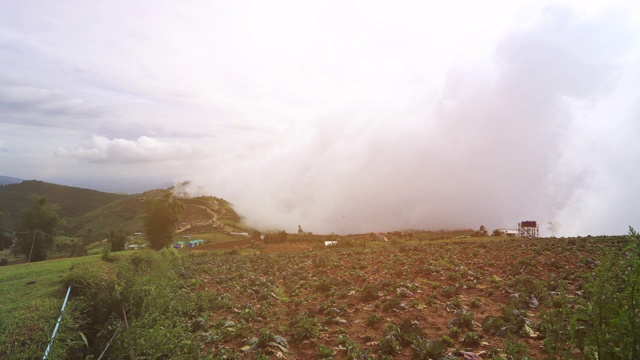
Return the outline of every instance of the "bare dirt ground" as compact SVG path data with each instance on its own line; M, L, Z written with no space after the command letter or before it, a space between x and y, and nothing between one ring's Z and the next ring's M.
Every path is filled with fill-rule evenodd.
M227 303L213 309L210 321L220 325L220 341L209 348L213 353L227 351L238 353L247 346L247 339L258 336L260 329L266 329L289 340L289 352L279 354L278 349L261 349L291 359L317 359L320 345L334 349L333 358L340 359L347 357L349 340L361 351L369 351L376 359L386 352L395 359L410 359L413 355L411 347L404 343L395 351L384 348L384 339L390 329L397 327L406 319L413 322L422 332L425 339L442 339L445 335L451 339L446 354L463 359L462 350L486 358L505 350L506 335L483 331L481 324L487 316L499 317L511 305L536 326L514 333L516 341L525 346L531 358L541 359L548 356L544 346L544 337L537 329L542 321L541 313L553 306L554 298L560 293L569 297L581 296L582 285L591 277L598 258L615 240L593 238L571 239L524 239L486 238L438 242L418 242L362 243L350 248L327 248L315 243L293 243L260 246L258 255L201 257L202 267L200 291L220 295ZM251 240L219 244L220 248L251 248ZM226 331L222 324L230 321L234 324L233 331ZM309 334L304 335L304 326L299 326L301 319L307 322ZM468 322L455 322L465 314Z

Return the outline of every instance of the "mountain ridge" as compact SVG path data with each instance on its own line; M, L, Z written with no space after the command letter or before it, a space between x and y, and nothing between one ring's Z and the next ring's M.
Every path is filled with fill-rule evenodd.
M4 185L20 183L24 181L24 179L16 178L17 177L6 176L0 175L0 185Z

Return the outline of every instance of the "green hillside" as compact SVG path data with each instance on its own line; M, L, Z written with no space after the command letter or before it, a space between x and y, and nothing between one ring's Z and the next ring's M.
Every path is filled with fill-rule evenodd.
M126 195L107 193L87 189L58 185L34 180L30 180L15 184L0 185L0 212L4 214L3 224L5 228L14 229L17 225L20 219L22 209L29 208L32 204L31 196L36 195L46 198L48 202L59 206L61 215L65 218L72 218L77 217L113 202L127 197Z
M168 190L153 190L140 194L128 196L91 211L78 217L67 220L68 232L71 235L87 234L89 231L94 234L106 234L110 229L123 228L133 232L144 232L143 217L146 199L163 196ZM234 231L248 229L239 224L241 219L229 203L222 199L210 196L205 196L194 198L182 199L185 207L180 222L179 232L191 233L202 230L214 231L219 230L227 230Z
M48 202L59 206L65 224L60 233L67 236L80 237L87 241L102 239L112 229L125 229L131 232L144 232L143 217L147 198L160 197L172 189L152 190L141 194L131 195L114 194L79 188L59 185L38 181L24 181L18 184L0 185L0 211L3 215L1 228L8 230L16 229L21 218L22 209L32 207L32 196L36 195L46 198ZM241 218L226 200L210 196L183 199L185 207L178 230L182 235L224 231L233 232L249 232L253 230L241 224Z

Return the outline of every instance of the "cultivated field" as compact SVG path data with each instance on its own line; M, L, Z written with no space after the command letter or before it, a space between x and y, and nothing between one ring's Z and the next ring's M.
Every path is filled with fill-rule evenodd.
M622 250L629 242L628 237L600 237L526 240L489 237L445 240L393 239L389 242L368 240L367 236L340 239L337 246L325 247L322 242L292 242L274 245L252 244L240 248L217 251L137 251L92 258L57 272L57 290L39 294L59 307L67 284L73 287L70 307L54 349L53 358L78 358L93 354L96 359L105 348L108 358L331 359L466 359L585 358L588 351L575 335L576 329L588 329L588 319L578 317L590 296L594 274L608 253L621 259L626 256ZM31 358L43 352L57 313L48 309L38 326L23 327L3 311L0 358ZM19 272L35 271L32 275L23 275L2 294L3 303L12 294L35 288L21 283L37 276L36 269L56 262L33 264L0 268L2 284ZM20 305L14 305L11 312L24 311ZM12 295L11 302L21 304L20 298Z

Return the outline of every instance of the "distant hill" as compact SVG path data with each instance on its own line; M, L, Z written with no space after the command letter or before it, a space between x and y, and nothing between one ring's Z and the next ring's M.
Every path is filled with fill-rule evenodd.
M115 194L68 186L58 185L41 181L30 180L16 184L0 185L0 211L3 215L2 228L9 230L16 229L20 221L22 209L31 207L33 195L44 197L48 202L59 206L60 212L66 223L61 230L65 235L97 239L103 238L112 229L124 228L132 232L144 232L143 218L146 199L160 197L172 189L154 190L134 195ZM184 234L213 232L217 231L240 232L249 232L253 230L241 224L241 218L226 200L210 196L204 196L195 198L182 199L185 206L178 231Z
M0 185L14 184L23 182L25 180L17 178L6 176L0 176Z
M130 195L75 218L68 220L68 229L69 235L86 235L89 231L95 235L105 234L112 229L124 228L132 232L144 232L143 216L146 202L148 198L162 197L169 189L148 191L142 194ZM242 225L240 217L228 202L222 199L211 196L205 196L194 198L182 199L185 207L180 222L178 231L186 234L194 232L207 232L219 230L250 232L252 229Z
M30 180L15 184L0 185L0 212L4 214L3 226L8 229L15 229L20 219L22 209L32 207L32 201L31 196L36 195L46 198L48 202L59 206L61 215L66 218L72 218L77 217L118 200L125 198L126 195L107 193L87 189L58 185L34 180Z

